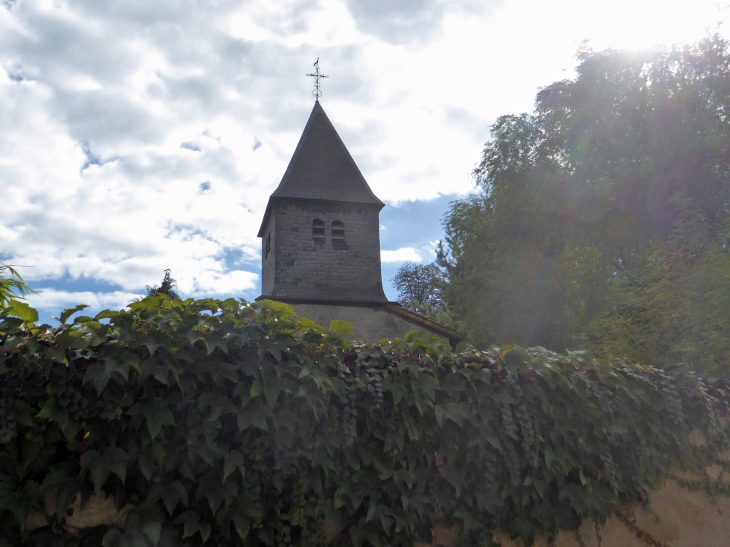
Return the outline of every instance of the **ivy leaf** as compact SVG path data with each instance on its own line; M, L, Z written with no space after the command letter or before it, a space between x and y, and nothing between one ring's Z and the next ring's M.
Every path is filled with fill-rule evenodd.
M355 326L353 324L343 321L335 319L331 321L329 331L333 334L339 335L344 334L353 334Z
M115 361L111 358L108 358L101 362L94 363L87 368L83 380L84 384L92 381L99 395L103 391L117 368Z
M206 500L207 499L212 513L215 515L223 501L225 494L224 490L217 487L208 489L206 496Z
M403 384L399 383L393 383L390 390L393 398L394 405L398 405L403 398L407 396L407 392L406 388Z
M158 545L160 538L162 526L161 522L157 520L147 520L142 526L142 531L152 543L153 547L155 547Z
M43 406L36 416L38 418L48 419L49 421L57 423L60 429L63 430L67 427L69 420L69 414L67 410L59 406L55 400L49 400L43 403Z
M252 499L244 496L241 502L241 507L245 515L251 518L256 519L260 519L263 517L263 513L261 505Z
M160 347L168 347L169 342L166 340L155 335L151 336L147 336L142 342L141 345L146 346L148 350L151 357L154 357L156 350Z
M238 512L232 512L232 518L236 532L241 540L245 541L248 536L250 530L251 522L249 518Z
M228 400L215 395L211 393L203 393L200 397L198 406L201 412L204 412L206 408L210 408L210 412L207 417L207 421L213 421L218 420L223 412L225 403L228 406L232 406Z
M239 433L243 433L249 426L251 422L250 423L249 412L246 410L240 410L236 416L237 424Z
M439 387L439 383L437 379L429 374L423 373L418 376L415 382L423 393L433 402L435 398L435 390Z
M207 541L211 534L211 527L209 523L204 521L200 525L200 531L199 529L201 536L203 544Z
M78 305L73 308L68 308L63 311L58 319L62 325L65 325L68 319L75 313L79 311L89 307L88 305Z
M314 321L308 318L302 317L297 320L300 325L320 332L324 331L323 327Z
M502 445L500 439L496 436L487 431L482 431L484 437L491 446L498 450L502 451Z
M102 491L103 484L105 483L110 470L108 460L100 455L91 463L90 467L92 480L96 492Z
M465 415L459 403L452 402L445 404L439 404L434 407L437 422L442 428L445 420L451 420L461 427L463 427L463 422Z
M282 389L281 383L277 377L272 377L274 378L269 378L264 387L264 393L266 401L269 406L273 408L278 400L278 397Z
M434 409L437 422L439 426L439 427L443 428L443 424L445 417L446 411L444 407L444 405L436 405Z
M138 458L140 459L137 460L140 470L147 481L150 481L151 479L154 467L154 456L148 450Z
M98 321L102 319L111 318L115 318L119 317L122 313L122 312L110 310L104 310L97 314L94 319Z
M163 491L161 497L166 508L169 514L172 515L179 502L182 501L186 506L188 503L187 491L179 481L173 481Z
M239 469L242 477L245 477L245 468L243 455L237 451L232 451L224 455L224 464L222 482L224 483L227 478L235 469Z
M268 432L267 416L271 414L271 409L259 400L255 400L243 410L238 412L237 419L239 430L242 431L248 428L249 424Z
M184 512L177 517L174 522L176 524L183 524L184 530L183 539L192 536L201 530L200 521L200 517L197 512L190 510Z
M586 478L582 469L579 469L579 475L582 486L586 486L587 482L588 482Z
M118 476L123 484L126 478L126 471L128 458L128 454L122 449L118 447L114 447L104 454L102 457L106 458L109 470Z
M110 528L105 534L103 538L101 543L102 547L114 547L118 545L122 536L122 532L116 528Z
M551 448L547 447L545 447L544 452L544 458L546 467L549 468L552 466L553 458L553 452Z
M144 409L143 415L145 416L148 429L150 435L153 441L158 435L163 425L174 425L175 421L174 416L167 405L164 400L158 398L152 405Z
M268 431L268 425L266 417L262 409L255 407L250 407L249 411L251 424L264 431Z
M28 323L37 322L38 320L38 312L28 304L15 299L10 299L9 305L5 312L8 315L12 317L17 317Z

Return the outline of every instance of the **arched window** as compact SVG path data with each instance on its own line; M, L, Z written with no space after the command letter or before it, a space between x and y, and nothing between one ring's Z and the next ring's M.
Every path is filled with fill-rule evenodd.
M338 250L347 250L348 248L345 239L345 230L343 222L338 220L332 222L331 226L332 248Z
M345 234L344 225L341 221L335 219L332 223L331 231L332 229L332 237L333 241L338 240L345 241Z
M314 240L319 241L324 241L325 237L325 222L319 219L314 219L312 225L312 236Z
M265 259L268 259L271 249L271 243L270 232L267 236L265 247Z

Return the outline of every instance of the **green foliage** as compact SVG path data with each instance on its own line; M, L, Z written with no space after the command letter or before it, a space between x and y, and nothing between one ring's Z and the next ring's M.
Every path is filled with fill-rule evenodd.
M394 286L398 292L398 301L405 308L420 314L443 325L458 331L463 327L456 317L447 307L443 297L443 291L446 281L440 268L435 263L427 264L418 264L411 262L406 262L398 270L392 281Z
M432 310L442 308L444 304L442 296L442 283L437 266L433 264L418 264L411 262L405 262L398 270L392 281L394 286L398 292L399 302L408 309L418 312L424 309Z
M354 345L331 331L348 332L348 324L334 321L330 331L295 315L288 305L267 301L251 304L234 300L179 300L160 295L131 304L128 311L103 311L95 317L80 316L56 328L27 322L11 309L0 314L0 545L181 545L186 537L191 545L325 545L323 522L343 524L332 545L411 545L418 537L429 541L431 516L462 526L464 546L484 541L497 526L530 544L534 537L574 529L587 517L603 523L618 504L635 503L677 468L703 469L729 445L718 419L726 410L727 393L723 385L710 386L693 373L591 359L583 352L562 355L510 346L454 354L444 341L414 332L387 345ZM117 507L133 506L122 528L103 526L73 532L65 524L70 503L101 491L115 499ZM37 511L49 514L48 525L25 530L26 518ZM709 443L699 447L688 442L691 431L703 432Z
M12 298L22 298L34 291L27 286L16 269L9 265L0 262L0 308L10 305Z
M675 230L669 238L652 249L646 265L631 278L623 279L614 286L613 307L591 322L586 330L586 342L594 353L609 356L625 356L635 361L655 365L666 363L692 363L695 368L712 375L727 375L730 352L730 253L727 248L728 230L717 232L699 211L685 211L675 224Z
M599 317L627 316L623 311L630 296L616 292L635 287L638 279L659 282L646 273L669 240L685 211L695 211L707 228L698 244L718 249L729 214L730 182L730 48L725 40L716 36L692 46L633 54L615 51L581 51L576 78L555 83L538 92L534 114L500 117L492 128L492 140L487 143L475 175L480 190L477 195L454 202L444 218L446 237L437 260L449 273L444 295L449 307L468 325L470 341L481 347L503 340L561 350L581 343L584 329ZM665 351L663 343L625 351L653 364L689 355L693 364L704 368L705 361L729 363L728 340L707 345L694 335L695 351ZM725 334L724 315L700 311L706 319L689 322L710 337ZM673 284L690 300L704 301L701 282L673 277ZM702 274L717 276L705 282L720 292L730 290L724 269L706 267ZM683 333L675 332L677 348L690 339ZM672 335L671 329L664 328L661 336ZM659 323L674 321L668 314Z

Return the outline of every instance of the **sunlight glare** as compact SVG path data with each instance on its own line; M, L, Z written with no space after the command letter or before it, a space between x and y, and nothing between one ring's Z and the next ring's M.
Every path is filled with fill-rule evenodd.
M666 45L691 43L717 30L717 25L728 15L728 6L718 6L716 0L629 0L615 0L599 4L580 2L574 2L577 24L582 26L590 47L597 49L608 47L635 49L641 49L657 45Z

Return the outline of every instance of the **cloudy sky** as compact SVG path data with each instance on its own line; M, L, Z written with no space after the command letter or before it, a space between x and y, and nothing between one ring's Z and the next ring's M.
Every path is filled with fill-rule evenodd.
M432 261L434 244L442 235L440 219L449 202L473 190L471 172L497 115L530 111L538 88L574 75L575 53L585 39L590 47L644 48L653 44L694 41L716 28L728 15L728 0L611 0L207 0L0 0L0 261L19 266L23 277L40 293L31 300L46 319L79 302L94 308L120 308L162 279L164 268L171 268L182 296L241 296L251 300L260 294L260 241L256 236L268 197L281 179L313 104L311 79L306 77L317 57L326 75L321 102L376 195L388 204L380 215L384 286L391 300L397 296L389 282L402 261Z

